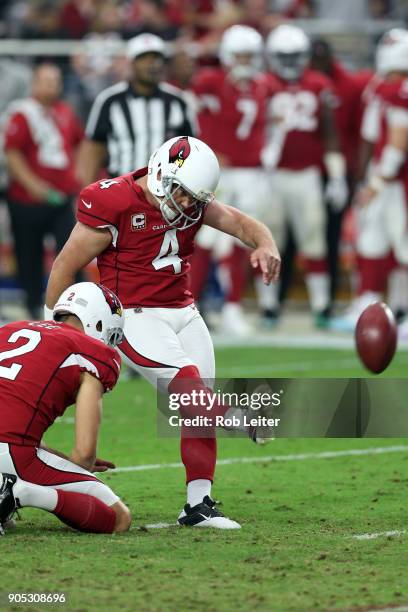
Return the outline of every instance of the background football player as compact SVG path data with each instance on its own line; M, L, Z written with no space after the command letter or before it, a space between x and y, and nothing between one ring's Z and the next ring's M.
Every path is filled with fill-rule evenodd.
M398 270L397 279L401 289L404 285L404 281L408 260L408 241L406 203L406 188L408 177L407 155L408 141L408 106L407 102L408 82L408 31L392 30L382 38L377 49L376 62L376 71L382 78L378 79L366 107L362 127L362 138L371 145L373 155L365 183L356 195L357 225L357 257L358 295L344 316L332 322L333 327L341 331L353 331L360 315L367 305L380 299L385 288L388 274L392 265L397 266Z
M271 196L269 224L280 247L285 243L287 224L291 227L296 245L305 259L305 277L311 307L317 327L326 327L330 304L329 278L327 266L326 221L325 199L338 211L345 206L348 194L345 160L339 149L333 113L334 97L329 80L322 74L309 68L310 43L308 37L300 28L289 25L281 25L271 32L265 45L270 68L269 139L262 155L264 166L272 171L270 179L270 190ZM261 298L266 315L273 321L278 315L277 287L265 289L261 287ZM324 195L322 183L322 171L323 167L328 177Z
M193 81L192 88L198 98L200 137L215 151L221 167L221 176L217 195L242 211L261 219L270 199L269 185L259 156L265 143L266 125L267 80L261 72L263 47L262 37L255 29L241 25L236 25L226 30L222 38L219 53L221 68L203 68ZM192 263L192 290L195 298L199 299L207 278L211 255L221 262L221 279L226 290L225 302L222 312L222 331L236 335L246 335L250 329L242 311L241 302L247 279L248 265L248 250L229 236L221 234L212 228L204 226L197 236L197 247Z
M149 167L115 179L94 183L83 190L79 197L78 222L62 252L55 261L50 275L46 298L48 308L52 308L60 291L70 284L74 274L96 257L102 283L117 290L125 309L125 336L120 348L128 364L162 391L174 393L204 389L206 394L215 374L214 351L209 331L195 306L189 286L189 259L194 249L194 238L202 223L240 239L252 250L250 257L253 268L260 268L265 282L277 281L281 260L270 232L264 225L241 212L214 199L213 193L219 181L219 164L213 151L202 141L191 137L181 137L165 142L150 158ZM180 524L231 529L240 526L221 514L210 497L216 462L216 447L215 430L211 429L206 437L193 437L189 431L182 431L181 456L186 469L187 489L187 503L179 517ZM235 409L216 403L211 414L237 414ZM257 432L244 427L249 437L258 438Z
M50 321L21 321L8 324L0 328L0 348L2 364L0 368L0 532L17 507L32 507L42 509L52 513L69 526L82 531L101 533L125 531L129 528L131 519L130 512L113 491L91 473L115 467L112 463L96 458L97 442L102 410L102 395L116 384L120 369L120 356L113 347L122 340L124 320L122 307L116 295L104 287L85 281L68 287L57 300ZM58 451L48 449L42 441L45 431L75 402L75 446L69 457Z

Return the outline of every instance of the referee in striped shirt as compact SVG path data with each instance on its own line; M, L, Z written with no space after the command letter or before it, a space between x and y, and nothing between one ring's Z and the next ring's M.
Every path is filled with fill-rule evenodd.
M165 44L160 37L150 34L141 34L128 41L127 55L131 63L131 74L130 79L103 90L96 98L90 112L86 129L86 138L81 147L78 163L78 173L84 186L98 179L101 168L107 166L110 176L118 176L147 165L149 158L153 151L170 138L179 135L193 135L193 120L191 110L187 104L182 92L176 88L161 81L163 74L166 52Z

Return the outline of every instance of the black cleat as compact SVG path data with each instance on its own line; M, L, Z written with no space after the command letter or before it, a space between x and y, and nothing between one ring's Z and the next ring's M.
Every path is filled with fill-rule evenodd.
M224 514L220 512L216 506L216 502L208 496L205 496L202 502L192 507L188 504L186 504L178 519L178 524L183 526L202 527L225 529L239 529L241 526L236 522L224 516Z
M14 497L13 491L13 487L17 479L15 475L4 473L0 473L0 536L4 534L4 526L12 517L17 508L17 503Z

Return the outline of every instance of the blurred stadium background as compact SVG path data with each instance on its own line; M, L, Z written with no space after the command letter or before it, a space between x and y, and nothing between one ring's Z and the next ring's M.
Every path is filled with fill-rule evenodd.
M168 43L169 55L166 67L166 79L187 91L191 80L203 66L217 66L219 42L225 29L234 24L247 24L258 30L264 38L279 24L289 22L300 26L312 38L323 38L333 46L335 57L358 83L372 73L375 46L383 33L393 27L404 27L408 14L408 2L404 0L344 0L340 3L328 0L96 0L3 0L0 4L0 73L3 85L11 73L23 96L28 93L31 69L44 59L55 63L62 69L64 82L63 99L70 103L84 124L95 96L104 88L127 77L127 64L125 56L126 41L136 35L147 32L156 34ZM275 342L311 346L327 343L331 346L351 345L350 340L316 332L309 318L306 291L302 277L302 259L298 256L288 294L288 305L280 327L265 334L261 329L244 342L271 344ZM0 245L0 281L1 315L5 320L27 317L17 279L12 237L5 199L7 172L5 164L1 160ZM340 247L340 281L336 300L340 307L351 299L354 283L354 230L352 214L344 215ZM212 274L204 302L216 341L223 343L232 339L216 333L222 294L216 275ZM245 294L245 305L252 328L257 329L254 290L250 281ZM4 126L10 95L7 87L3 87L0 96L0 123ZM50 237L45 244L46 269L50 269L54 256L54 243ZM96 268L92 265L88 271L91 278L96 278Z

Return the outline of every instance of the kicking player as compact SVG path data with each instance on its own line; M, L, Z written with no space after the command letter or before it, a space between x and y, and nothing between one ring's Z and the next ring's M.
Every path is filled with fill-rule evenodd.
M115 493L92 474L114 467L112 463L96 458L98 433L101 417L103 394L114 387L119 375L121 359L114 347L122 339L124 320L122 307L116 295L104 286L84 281L68 287L57 300L49 321L22 321L11 323L0 328L0 534L4 533L3 527L17 508L29 506L42 509L52 513L69 526L81 531L99 533L123 532L129 528L131 520L130 512ZM75 418L75 445L70 457L46 447L42 442L44 433L74 402L76 407Z
M219 180L219 166L215 154L204 142L192 137L178 137L167 141L151 156L148 167L114 179L99 181L85 188L80 194L77 214L78 222L63 250L54 262L49 281L46 298L47 308L52 308L62 290L72 283L75 274L96 257L102 282L118 294L125 308L125 337L119 348L128 363L156 387L165 379L164 392L190 392L194 389L207 389L206 384L215 377L214 352L210 335L202 318L194 305L188 277L189 259L194 249L194 238L201 225L205 224L238 238L252 250L250 258L253 268L260 268L265 283L278 280L280 257L270 232L264 225L236 209L216 201L213 195ZM179 517L180 524L225 528L238 528L238 524L220 514L210 496L216 461L215 431L208 437L193 437L182 431L181 454L187 477L187 503ZM229 407L216 405L211 415L225 414ZM257 432L248 431L249 436L257 440Z

